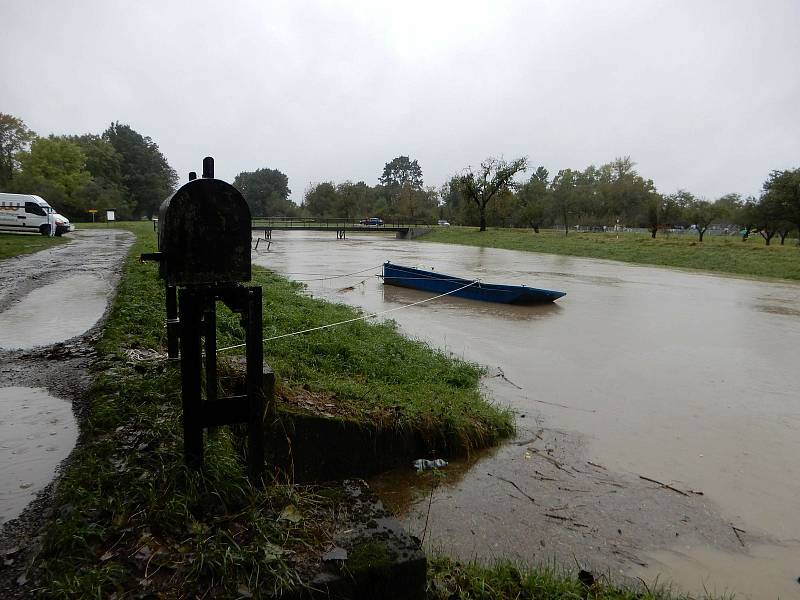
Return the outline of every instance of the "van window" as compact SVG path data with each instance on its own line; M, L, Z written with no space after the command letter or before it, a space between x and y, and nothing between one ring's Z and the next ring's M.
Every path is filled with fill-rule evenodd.
M25 213L32 214L40 216L46 216L46 212L42 207L37 204L33 202L25 202Z

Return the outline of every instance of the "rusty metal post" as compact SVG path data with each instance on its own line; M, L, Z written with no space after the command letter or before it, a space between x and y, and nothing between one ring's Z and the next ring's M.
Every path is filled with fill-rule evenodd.
M201 415L201 368L202 362L200 338L201 334L201 312L202 306L197 294L194 290L182 288L179 292L179 315L181 332L180 337L183 427L184 439L184 453L187 466L198 469L203 466L203 429Z
M251 480L255 483L259 481L263 474L264 468L264 411L265 407L263 367L262 296L262 287L250 287L247 291L246 356L246 379L249 410L248 427L248 470Z
M168 358L171 360L179 360L179 327L177 296L177 290L176 286L166 285L166 318L167 340Z

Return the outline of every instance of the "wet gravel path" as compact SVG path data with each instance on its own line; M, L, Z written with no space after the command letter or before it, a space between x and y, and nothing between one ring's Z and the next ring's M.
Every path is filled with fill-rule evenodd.
M31 388L45 390L58 401L69 401L79 422L84 407L82 400L91 380L89 369L94 357L94 345L120 276L122 262L134 240L132 233L121 230L87 230L74 232L67 244L39 252L0 261L0 388ZM55 482L45 486L19 517L3 523L0 532L0 598L22 598L28 595L26 571L37 552L43 526L51 515L50 502Z

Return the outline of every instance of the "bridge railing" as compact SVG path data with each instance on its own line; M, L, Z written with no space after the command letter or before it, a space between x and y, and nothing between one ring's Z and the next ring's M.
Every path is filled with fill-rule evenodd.
M341 229L360 229L369 230L385 228L392 229L422 227L432 227L434 223L426 219L408 217L384 220L380 225L366 223L367 219L345 218L328 218L324 219L309 217L253 217L252 222L252 227L261 229L265 228L298 229L310 228Z

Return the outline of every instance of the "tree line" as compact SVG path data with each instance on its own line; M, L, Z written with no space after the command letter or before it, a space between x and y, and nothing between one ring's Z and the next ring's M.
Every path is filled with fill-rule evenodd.
M756 231L768 245L777 236L782 245L791 231L800 231L800 169L770 172L758 198L729 193L711 201L681 189L672 194L659 194L652 180L639 175L630 157L621 157L599 167L592 165L583 169L562 169L552 175L544 165L531 168L525 157L509 160L488 157L477 167L468 167L452 177L438 189L423 186L422 172L417 161L402 155L387 163L377 185L325 182L312 185L306 193L301 208L302 212L313 217L349 217L364 215L392 218L415 217L430 221L445 219L455 224L480 227L481 232L490 226L528 228L538 233L541 228L558 228L567 235L574 228L595 230L646 229L654 239L663 230L693 230L701 240L713 224L742 235L743 241ZM529 171L530 177L520 180L520 175Z
M800 230L800 169L770 172L759 197L744 197L734 192L710 201L683 189L671 194L659 194L652 180L642 177L629 157L622 157L598 167L590 166L582 170L561 169L553 177L543 165L535 168L527 180L516 182L508 174L528 170L525 158L510 162L488 158L474 174L472 168L448 181L441 190L445 215L462 224L479 226L483 229L486 225L530 228L537 232L543 227L563 229L565 235L575 226L597 230L636 228L647 229L653 239L662 230L693 229L701 241L713 223L745 238L757 231L768 245L776 235L782 244L793 230ZM487 205L487 190L493 192L491 205Z
M465 226L529 228L538 233L541 228L561 228L566 235L577 226L592 229L646 228L654 239L661 230L693 228L701 240L713 223L732 228L746 239L756 231L768 245L776 237L782 244L792 231L800 230L800 169L771 171L758 198L731 193L710 201L682 189L673 194L659 194L652 180L639 175L630 157L618 158L602 166L559 170L553 175L543 166L531 167L527 159L486 158L478 167L466 167L438 188L425 185L419 161L400 155L386 163L377 184L325 181L309 186L299 206L291 201L288 177L279 170L266 167L238 173L232 184L243 193L253 216L304 216L316 218L356 218L379 217L385 220L410 219L428 223L441 219ZM41 195L72 220L90 220L89 209L116 208L120 219L153 217L162 201L176 188L178 178L155 142L126 125L115 121L101 134L36 136L20 119L0 112L0 191Z
M89 209L101 210L115 207L119 219L127 219L153 215L162 201L176 187L177 175L152 139L139 133L128 125L114 122L101 134L61 135L37 136L17 117L0 113L0 190L14 193L35 194L44 198L71 220L80 221L91 220Z

